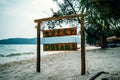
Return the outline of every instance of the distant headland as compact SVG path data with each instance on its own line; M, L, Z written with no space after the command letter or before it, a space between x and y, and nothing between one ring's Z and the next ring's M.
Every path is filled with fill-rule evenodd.
M69 37L60 37L56 38L58 37L50 38L41 38L41 44L45 44L56 43L63 43L67 42L67 43L71 42L75 42L80 43L80 38L76 37L71 37L67 36ZM36 44L37 42L37 38L7 38L9 39L4 39L0 40L0 44Z
M36 38L8 38L10 39L6 39L0 40L0 44L36 44Z

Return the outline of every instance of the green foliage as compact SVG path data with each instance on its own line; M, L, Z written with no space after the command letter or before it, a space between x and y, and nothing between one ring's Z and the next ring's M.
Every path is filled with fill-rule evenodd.
M95 45L97 41L96 39L91 37L87 35L86 38L86 43L91 45Z
M81 0L80 5L81 3L80 9L83 10L82 13L86 13L89 15L86 18L86 23L89 23L85 26L87 29L87 31L90 31L88 32L95 36L96 35L96 37L92 37L97 39L98 38L104 37L102 38L104 43L105 43L106 39L105 41L106 37L113 35L115 35L115 33L117 30L119 34L120 29L117 28L119 24L120 20L120 10L117 9L120 9L120 4L119 6L120 1L118 0L112 1L114 0ZM98 32L96 34L95 31L96 33L96 29L91 29L93 28L97 28ZM89 33L87 37L89 37L90 36ZM94 32L95 34L93 34ZM92 30L94 31L91 31Z
M58 0L52 0L56 2L59 7L59 10L56 12L55 13L53 9L51 9L51 10L53 14L53 17L63 16L64 15L69 15L77 13L75 12L80 10L78 10L79 8L79 2L78 4L79 0L73 1L75 0L69 0L71 1L67 0L62 0L64 1ZM71 18L69 19L55 20L45 22L45 24L47 24L49 29L53 29L57 26L62 27L61 23L62 24L69 24L73 25L78 21L77 18ZM74 6L75 9L75 11L72 11L74 10L70 7L73 6ZM72 3L74 3L74 5L73 4L69 4L69 2ZM76 3L76 1L77 1L77 2Z
M62 0L64 1L58 0L54 0L58 5L59 6L59 10L56 13L58 16L65 15L78 14L83 13L87 13L87 17L85 19L85 30L87 34L87 37L89 37L85 39L89 40L90 38L90 41L87 42L90 42L91 40L92 38L96 40L100 39L100 37L104 37L103 39L112 35L119 34L120 29L118 29L118 27L120 23L120 9L119 11L120 7L120 1L118 0ZM80 23L78 18L76 19L63 20L64 23L69 24L67 23L74 24L76 24L73 22L78 20L78 23ZM54 16L55 13L52 9L53 13Z

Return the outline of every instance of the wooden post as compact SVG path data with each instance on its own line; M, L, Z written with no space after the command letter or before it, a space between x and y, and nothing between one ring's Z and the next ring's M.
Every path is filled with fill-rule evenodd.
M40 48L40 23L41 22L37 23L37 64L36 71L39 72L40 72L40 63L41 59Z
M85 56L85 41L84 28L84 16L82 16L81 19L81 75L84 75L86 71Z

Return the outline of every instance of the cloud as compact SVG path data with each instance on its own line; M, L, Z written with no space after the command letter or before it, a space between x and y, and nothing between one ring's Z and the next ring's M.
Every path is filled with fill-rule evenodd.
M34 18L38 17L42 17L40 18L47 16L47 17L51 15L50 7L51 8L55 8L55 10L58 9L54 6L56 5L51 1L53 0L21 0L21 3L20 1L18 2L13 2L17 4L14 5L12 2L11 7L10 4L11 3L5 0L4 2L1 2L5 4L3 5L6 5L8 6L4 7L3 14L10 15L8 16L13 16L18 17L16 16L25 17L29 17L29 16ZM8 4L9 4L9 5L7 5ZM6 4L5 3L6 2Z
M53 2L51 1L53 0L1 0L0 3L0 16L2 16L2 18L0 20L0 24L2 24L0 28L0 32L0 34L2 34L4 35L0 35L1 36L5 37L3 36L9 37L8 34L11 36L16 37L20 37L20 35L25 37L31 37L35 36L36 33L34 28L36 24L34 23L34 19L42 18L46 17L50 17L51 15L50 7L51 8L55 8L56 11L57 9L57 8ZM7 30L7 32L6 34L4 31L1 31L2 30ZM3 32L4 32L4 33L1 33ZM16 34L13 34L14 33Z

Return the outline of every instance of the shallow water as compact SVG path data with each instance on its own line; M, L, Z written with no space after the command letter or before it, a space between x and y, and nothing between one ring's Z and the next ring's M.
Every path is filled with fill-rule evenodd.
M7 45L0 45L0 64L6 63L9 62L13 62L14 61L28 59L37 57L36 56L36 45L14 45L16 44L12 45L11 44ZM43 45L41 45L41 56L50 55L48 54L58 53L56 52L51 52L53 53L49 52L43 52Z

